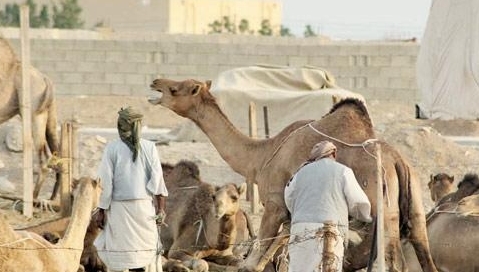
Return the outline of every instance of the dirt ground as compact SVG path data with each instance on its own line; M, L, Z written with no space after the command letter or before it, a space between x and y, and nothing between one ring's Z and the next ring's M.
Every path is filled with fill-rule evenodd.
M423 189L424 209L429 210L432 206L427 187L430 175L444 172L454 175L457 183L467 172L475 172L479 164L479 150L471 145L460 145L442 136L479 136L479 123L475 121L456 120L452 121L420 120L414 118L414 105L387 102L367 101L369 110L379 138L384 139L398 149L409 161L417 173ZM188 121L166 109L148 104L145 97L82 97L57 97L59 121L74 120L78 122L80 130L84 128L110 128L115 131L117 112L120 108L128 105L141 109L145 116L144 124L148 128L159 128L174 129ZM183 159L191 160L199 164L202 180L216 184L231 182L239 183L245 181L242 177L232 171L209 142L174 142L158 145L158 149L163 162L175 163ZM16 188L10 195L22 196L23 185L22 178L22 153L9 151L4 143L5 138L19 123L19 117L0 126L0 177L6 178L14 184ZM94 175L105 141L115 137L115 133L105 134L90 132L88 133L79 133L78 144L80 152L79 157L79 175ZM11 201L0 199L0 207L10 217L12 225L19 226L32 225L58 215L35 209L33 218L27 218L22 215L20 206ZM41 193L41 198L49 198L53 182L51 177ZM254 225L258 229L261 213L253 215ZM249 204L243 199L243 207L249 212Z

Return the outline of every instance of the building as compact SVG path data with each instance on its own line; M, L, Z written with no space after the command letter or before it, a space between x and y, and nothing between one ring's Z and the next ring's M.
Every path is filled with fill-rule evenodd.
M239 26L243 19L243 26L247 21L249 31L256 34L261 27L262 22L266 20L269 24L274 33L279 33L282 19L282 5L280 0L77 0L82 9L82 18L85 23L84 28L91 29L99 26L110 28L116 31L159 31L163 33L208 34L213 29L209 26L216 21L220 23L224 22L225 18L233 25ZM34 2L39 6L44 4L60 6L60 0L38 0ZM26 0L7 0L7 3L24 3ZM50 14L54 13L50 8Z

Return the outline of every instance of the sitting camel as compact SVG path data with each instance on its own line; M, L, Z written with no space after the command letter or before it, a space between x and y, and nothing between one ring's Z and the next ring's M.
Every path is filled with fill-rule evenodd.
M428 187L430 191L430 195L433 202L434 201L436 205L443 197L453 192L454 190L453 184L454 182L454 176L449 176L448 174L444 173L439 173L435 175L430 174L430 180L428 183Z
M356 99L345 99L335 104L328 114L317 120L305 120L292 123L275 136L267 139L253 139L243 134L233 125L222 111L210 91L211 81L203 82L191 79L182 81L177 81L166 79L156 79L150 86L152 90L162 93L161 97L148 99L151 104L167 107L182 117L189 118L206 134L221 156L233 170L250 180L258 184L258 190L264 209L258 237L258 245L253 247L252 251L241 266L240 271L262 271L264 267L283 243L275 240L286 240L285 236L277 235L281 225L289 222L289 215L284 202L283 193L286 183L302 163L306 160L313 145L322 140L332 140L338 147L338 161L352 168L360 184L370 199L372 206L372 215L376 215L377 172L371 169L377 169L377 162L374 155L379 144L381 148L382 168L385 185L384 223L387 241L385 246L388 269L394 271L405 266L400 253L400 237L407 237L412 242L425 272L437 271L431 257L427 236L424 209L421 196L421 186L412 168L398 152L385 142L377 141L369 114L363 102ZM364 233L363 242L346 250L344 266L345 271L355 271L367 266L373 228L369 225ZM282 227L286 235L290 227Z
M59 151L59 140L57 132L57 115L53 84L49 78L33 67L30 67L31 90L32 112L32 135L34 151L36 155L36 164L39 167L34 171L38 175L33 193L34 198L36 199L45 180L48 171L47 162L50 155ZM6 39L0 37L0 98L0 125L18 114L22 115L23 107L20 107L22 82L21 64L16 56L12 47ZM50 199L54 200L59 188L59 175L57 172L55 185L52 193Z
M73 191L74 197L71 220L63 237L55 244L50 243L41 236L35 233L26 231L14 231L4 216L0 221L0 265L0 271L5 272L25 271L34 272L40 272L44 271L55 272L77 272L80 266L80 259L83 248L84 237L88 227L91 213L97 205L101 188L97 185L97 181L90 178L83 177L77 181L76 189Z
M219 187L203 182L199 179L199 170L194 163L187 161L181 161L167 174L166 183L169 193L166 204L167 222L168 226L161 229L161 238L165 252L169 259L180 260L188 267L194 271L208 271L210 266L221 267L225 265L233 266L238 264L242 256L235 256L233 252L234 246L238 244L237 235L237 221L241 218L240 214L239 199L245 190L246 184L238 186L229 184ZM201 259L209 260L209 264Z
M471 173L467 173L463 178L457 185L457 190L449 193L441 198L437 201L435 207L426 215L428 219L432 215L437 211L450 209L448 207L455 207L458 202L465 197L475 194L479 193L479 178L477 174Z
M479 231L477 225L479 222L479 195L476 193L479 188L479 178L476 174L468 173L463 178L457 185L457 190L450 193L440 198L436 205L427 215L427 227L432 257L437 267L441 271L475 271L479 269L479 261L472 255L466 252L476 252L479 248L479 236L472 235ZM411 247L407 243L403 245L405 258L409 266L410 271L422 271L416 257L413 253ZM442 178L436 178L431 182L436 183L442 183L438 180L451 180L451 177L443 173ZM434 183L430 188L433 190L443 187ZM467 235L454 235L457 233L467 233ZM450 181L445 181L446 186Z

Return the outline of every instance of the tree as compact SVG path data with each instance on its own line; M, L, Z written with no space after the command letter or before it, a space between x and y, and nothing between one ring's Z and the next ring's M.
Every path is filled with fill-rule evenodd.
M5 7L4 11L0 11L0 25L3 26L19 27L20 25L20 9L18 4L14 3L15 4L6 4Z
M30 27L34 28L45 27L49 27L49 20L48 9L46 5L43 5L39 15L37 12L37 4L35 4L33 0L27 0L24 4L28 5L29 7ZM13 4L5 4L5 11L0 11L0 26L20 27L20 6L15 3Z
M49 25L49 18L48 9L46 5L43 5L39 15L37 15L37 5L35 4L33 0L27 0L26 4L29 6L30 27L35 28L48 27Z
M245 19L241 19L240 23L238 27L238 29L241 34L249 33L250 29L249 31L249 21Z
M272 36L273 33L269 20L265 19L266 20L262 20L261 25L261 29L257 32L261 35L266 36Z
M228 16L224 16L223 19L223 26L226 33L231 33L235 34L236 32L236 25L232 22Z
M223 26L221 22L217 20L215 20L212 24L211 22L208 26L212 29L208 32L211 34L212 33L222 33L222 26Z
M304 32L304 37L314 37L318 35L312 30L312 29L311 25L307 24L309 25L306 25L306 28Z
M280 36L285 37L292 37L295 36L291 33L289 28L285 27L282 25L281 24L280 35Z
M53 7L53 27L56 28L69 29L82 28L84 23L81 19L80 15L83 9L78 5L77 0L63 0L61 3L61 9L55 5Z

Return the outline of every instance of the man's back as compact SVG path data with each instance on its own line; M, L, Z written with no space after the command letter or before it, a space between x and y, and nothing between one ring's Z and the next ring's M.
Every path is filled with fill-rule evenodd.
M350 169L343 165L331 159L321 159L302 167L294 177L289 186L294 186L294 190L291 195L291 205L292 223L309 222L323 222L331 220L341 225L346 225L348 217L348 208L343 189L345 180L344 173Z

